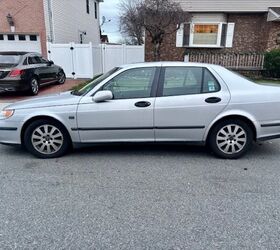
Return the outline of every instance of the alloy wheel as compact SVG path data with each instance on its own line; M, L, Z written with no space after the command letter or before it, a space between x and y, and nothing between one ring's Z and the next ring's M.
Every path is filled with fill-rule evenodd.
M56 126L47 124L45 125L40 126L33 131L31 138L31 142L33 146L39 153L47 155L54 154L58 152L61 148L62 147L64 142L64 138L62 133Z
M58 76L58 82L59 84L63 84L65 82L66 78L65 74L62 72L60 72Z
M33 94L37 94L39 90L39 88L38 81L36 79L32 79L31 84L31 90Z
M221 128L218 132L216 138L216 142L218 147L223 153L231 155L231 154L235 154L241 151L245 146L247 142L247 135L245 130L240 126L236 124L230 124Z

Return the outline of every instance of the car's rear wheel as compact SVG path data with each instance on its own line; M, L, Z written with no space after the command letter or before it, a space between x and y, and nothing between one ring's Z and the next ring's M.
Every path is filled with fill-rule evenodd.
M64 155L68 150L70 146L70 139L67 131L64 126L59 123L55 121L49 120L37 120L30 124L27 128L24 133L24 144L27 150L31 153L37 157L42 158L56 158Z
M35 96L36 95L39 93L39 83L37 79L35 78L31 78L29 86L29 92L30 94Z
M57 83L60 84L64 84L66 80L66 76L64 72L62 71L61 70L58 74L58 79Z
M236 159L241 157L251 148L253 140L253 132L250 126L245 122L241 120L235 120L229 119L231 120L226 120L219 123L212 129L210 133L208 142L210 147L215 154L219 157L226 159Z

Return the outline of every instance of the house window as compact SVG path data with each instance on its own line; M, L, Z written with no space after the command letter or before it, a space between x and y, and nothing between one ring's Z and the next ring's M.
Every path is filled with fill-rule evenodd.
M99 18L98 17L98 8L96 0L94 3L95 19Z
M217 24L194 24L193 41L193 45L217 45L218 39L219 25Z
M37 41L37 36L35 35L30 35L30 41Z
M192 47L220 47L221 45L223 23L193 23L192 22L190 31L191 29L189 40L189 46Z
M4 40L4 35L2 34L0 34L0 40Z
M19 42L20 41L25 41L26 40L26 36L24 35L18 35Z
M86 11L88 15L90 12L90 7L89 0L86 0Z
M15 36L11 34L10 34L8 35L7 36L9 41L11 41L15 40Z

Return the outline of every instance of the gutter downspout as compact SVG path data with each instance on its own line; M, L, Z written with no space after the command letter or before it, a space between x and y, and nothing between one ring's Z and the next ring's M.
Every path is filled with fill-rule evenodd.
M52 8L52 0L47 0L48 6L49 23L50 33L50 42L53 43L54 41L54 32L53 27L54 29L53 23Z

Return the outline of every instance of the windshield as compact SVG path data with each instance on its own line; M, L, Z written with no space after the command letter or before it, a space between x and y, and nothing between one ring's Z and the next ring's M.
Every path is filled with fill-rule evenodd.
M19 64L21 57L22 56L16 55L0 55L0 66L15 66Z
M86 95L88 93L95 87L104 80L122 68L117 67L115 68L114 68L108 72L102 75L85 86L80 88L81 89L76 90L72 92L73 95L77 95L79 96Z

